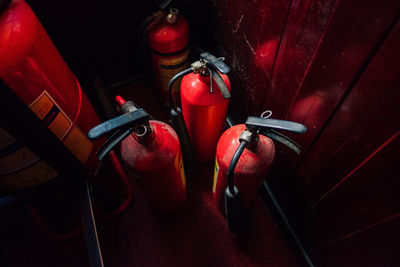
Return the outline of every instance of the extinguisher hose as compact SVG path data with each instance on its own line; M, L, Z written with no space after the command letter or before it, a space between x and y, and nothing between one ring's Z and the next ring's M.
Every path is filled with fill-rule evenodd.
M177 108L177 105L176 100L173 94L173 86L176 81L180 78L184 76L193 72L192 68L188 68L188 69L182 71L178 73L174 76L173 76L169 82L168 87L168 92L170 97L170 101L173 106L173 108L176 112Z
M235 193L234 185L234 181L233 177L235 168L240 157L247 145L247 142L243 140L242 140L239 146L233 156L227 171L227 178L229 191L233 194Z

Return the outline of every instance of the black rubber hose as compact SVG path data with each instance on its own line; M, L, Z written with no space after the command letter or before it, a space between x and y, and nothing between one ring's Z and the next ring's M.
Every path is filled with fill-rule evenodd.
M177 109L177 106L176 101L173 95L173 91L172 89L174 84L177 80L183 76L188 74L194 71L190 68L187 69L182 71L178 73L174 76L173 76L169 82L168 87L168 92L170 97L170 101L173 106L173 108L176 112Z
M247 146L247 142L242 140L239 146L233 156L229 166L228 168L227 175L228 186L229 190L233 196L235 193L234 186L234 182L233 177L234 171L238 161L246 146Z

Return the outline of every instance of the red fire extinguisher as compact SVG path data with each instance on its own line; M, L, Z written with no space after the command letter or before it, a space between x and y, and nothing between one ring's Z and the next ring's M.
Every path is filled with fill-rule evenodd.
M98 156L100 160L114 147L122 141L121 146L121 152L123 161L136 176L139 183L147 194L150 201L153 207L160 212L171 212L180 208L184 203L186 199L186 185L185 176L181 152L178 137L172 128L168 125L160 121L153 120L149 120L149 115L141 108L136 108L135 104L131 101L125 102L119 95L116 99L122 106L121 110L124 114L103 123L90 130L88 134L89 138L94 139L108 133L114 132L98 152Z
M86 137L88 130L100 122L98 117L87 97L82 90L79 83L66 64L30 7L22 0L12 0L6 5L0 5L0 77L42 121L86 167L91 173L95 173L100 163L94 153L101 144L101 140L93 142ZM7 132L0 127L0 189L11 191L33 186L51 180L59 174Z
M189 67L189 28L188 23L184 16L175 8L170 8L168 13L164 11L171 1L164 1L160 6L160 10L147 17L142 24L140 32L145 32L146 34L151 56L152 66L155 81L157 86L167 101L168 99L168 84L170 79L179 72ZM173 89L174 94L179 95L179 83L177 83Z
M193 63L191 67L179 73L170 80L169 87L170 96L173 106L171 113L171 118L173 126L177 131L180 138L184 153L185 161L193 161L193 158L186 160L192 154L191 147L192 145L196 158L201 162L208 162L214 160L215 151L218 140L224 129L225 121L228 109L230 94L230 82L227 74L231 69L219 59L207 52L200 54L200 60ZM180 89L182 110L178 107L171 89L175 81L183 76Z
M213 195L218 209L227 216L228 227L232 233L236 233L240 230L244 213L254 201L261 183L266 177L275 155L275 147L272 139L280 142L292 149L297 153L300 153L300 146L287 137L274 130L284 130L302 134L306 132L306 127L301 124L289 121L270 119L255 117L248 117L245 124L236 125L225 131L218 142L216 156L213 189Z

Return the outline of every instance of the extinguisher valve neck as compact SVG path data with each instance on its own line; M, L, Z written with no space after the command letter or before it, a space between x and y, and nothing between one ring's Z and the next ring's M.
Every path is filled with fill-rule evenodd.
M166 19L168 23L173 24L177 21L177 15L179 12L179 10L175 8L170 8L169 14L167 15Z
M191 64L191 68L195 74L199 73L202 74L206 74L204 73L209 71L208 70L205 62L204 62L200 60L198 61L197 61Z
M256 132L251 131L247 129L246 130L242 132L239 138L239 141L242 142L246 142L248 145L248 147L252 147L250 146L257 144L259 137L258 133Z
M137 110L137 108L134 102L132 101L128 101L124 103L121 108L121 112L123 113L127 113L132 112Z

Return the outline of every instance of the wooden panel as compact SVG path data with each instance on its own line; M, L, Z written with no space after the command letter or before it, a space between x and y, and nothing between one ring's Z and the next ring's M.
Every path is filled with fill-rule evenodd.
M367 0L362 2L348 1L342 1L338 4L317 51L302 80L292 95L292 100L289 104L285 102L280 104L286 105L288 119L304 123L308 128L307 134L295 138L306 148L312 143L346 92L351 89L368 63L371 56L379 46L382 39L398 13L400 2Z
M307 219L309 246L312 248L323 246L333 241L358 230L374 224L397 213L400 213L399 199L400 193L400 168L397 155L400 148L400 129L388 145L383 148L363 166L359 169L346 181L308 212Z
M215 17L216 36L218 47L224 57L226 57L226 62L232 67L232 71L229 76L232 83L232 91L231 108L232 112L240 121L244 121L247 115L260 115L261 107L271 74L281 34L285 24L288 13L290 2L289 0L285 0L277 2L272 0L260 1L250 1L242 0L238 1L228 0L222 0L220 1L212 1L214 9L211 10L212 17Z
M316 266L383 266L387 267L400 265L400 257L398 257L398 253L400 246L400 233L399 229L400 221L400 214L396 214L387 220L383 220L376 225L369 228L361 229L357 232L353 233L342 240L336 240L331 246L323 248L314 252L312 256L313 261Z
M400 54L398 50L400 43L400 26L398 25L372 61L355 87L342 104L322 134L297 170L296 181L300 185L305 198L310 205L314 205L338 183L349 173L361 163L400 129L400 93L399 89L400 81L398 70L400 66Z
M283 33L282 39L270 82L266 90L266 95L262 110L273 109L273 116L277 118L284 118L297 90L314 54L318 49L331 18L335 12L336 6L338 1L331 0L319 1L309 1L295 0L292 4L287 23Z

